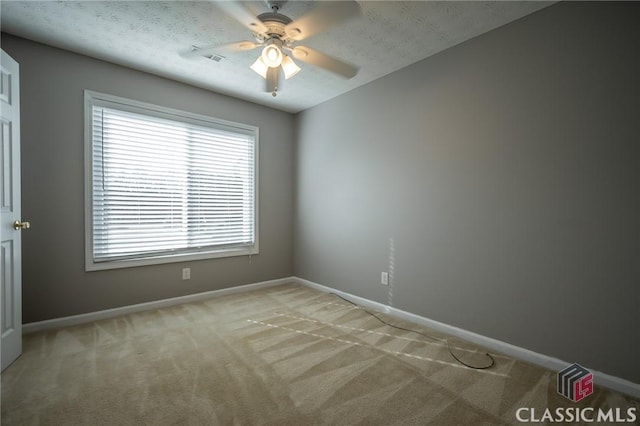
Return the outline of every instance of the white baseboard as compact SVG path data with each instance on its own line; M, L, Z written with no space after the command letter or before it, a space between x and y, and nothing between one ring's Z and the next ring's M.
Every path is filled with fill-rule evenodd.
M24 324L22 327L22 333L27 334L40 331L82 324L115 317L132 313L155 309L229 295L278 285L287 283L296 282L294 277L288 277L222 289L193 294L172 298L131 305L88 313Z
M572 363L542 354L501 341L436 321L377 302L373 301L300 278L294 277L295 282L323 292L329 292L337 294L361 306L391 315L432 329L436 331L455 336L483 347L519 360L531 363L553 371L560 371ZM599 385L640 399L640 385L621 378L593 370L586 367L593 373L594 381Z
M447 334L452 335L499 353L555 371L559 371L571 363L472 332L452 326L427 318L335 289L307 280L296 277L278 279L166 299L121 307L89 313L24 324L22 328L23 334L82 324L115 317L132 313L214 298L293 282L302 285L324 292L337 294L350 300L358 305L391 315L432 329ZM593 374L598 385L635 397L640 399L640 385L618 377L589 369Z

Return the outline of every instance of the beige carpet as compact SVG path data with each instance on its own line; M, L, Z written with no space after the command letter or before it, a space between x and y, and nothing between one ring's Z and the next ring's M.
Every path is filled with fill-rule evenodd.
M594 393L576 405L556 393L556 373L495 354L496 365L488 370L472 370L455 363L442 343L386 326L362 310L331 295L291 284L116 318L85 325L27 335L24 339L24 354L1 375L2 425L306 425L321 424L442 425L516 424L515 412L520 407L534 407L541 415L545 408L570 407L640 408L640 401L597 387ZM482 364L488 360L472 346L458 340L450 340L456 354L467 363ZM402 326L415 328L434 336L447 337L411 324L385 317Z

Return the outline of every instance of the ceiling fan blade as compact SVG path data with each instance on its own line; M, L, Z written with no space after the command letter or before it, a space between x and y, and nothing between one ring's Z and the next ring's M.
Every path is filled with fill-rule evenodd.
M236 20L252 31L262 34L266 32L267 28L261 21L242 5L238 2L234 1L219 1L214 3L228 15Z
M266 92L273 93L275 94L279 88L280 70L280 66L273 68L268 68L266 78Z
M296 46L292 51L293 56L300 61L308 63L342 76L348 79L354 77L358 72L358 68L352 65L312 49L304 46Z
M249 41L240 41L238 42L229 43L218 45L211 45L200 47L196 46L190 51L181 53L181 57L190 58L200 56L207 56L219 53L231 53L252 50L262 45Z
M312 11L288 24L285 28L286 35L295 40L302 40L321 32L330 27L338 25L350 19L361 15L361 9L359 5L356 1L351 0L347 1L339 1L317 2L318 6Z

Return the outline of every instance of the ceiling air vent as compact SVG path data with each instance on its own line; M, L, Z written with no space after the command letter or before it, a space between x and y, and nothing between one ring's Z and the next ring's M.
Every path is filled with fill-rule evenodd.
M220 62L224 59L226 59L226 57L222 55L220 55L216 53L211 53L213 54L203 55L203 57L204 57L211 60L216 62ZM192 51L196 51L201 50L201 48L195 45L192 46Z
M217 62L221 62L225 57L221 55L215 54L211 54L213 55L208 55L204 57L207 58L213 61Z

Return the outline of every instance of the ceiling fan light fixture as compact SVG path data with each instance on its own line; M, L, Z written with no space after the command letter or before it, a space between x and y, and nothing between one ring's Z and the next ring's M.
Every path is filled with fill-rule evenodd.
M289 56L285 55L283 58L282 63L282 67L285 77L285 79L289 80L288 79L294 76L301 70Z
M264 61L263 62L262 56L259 56L255 62L250 66L251 69L258 74L264 79L266 80L268 67Z
M268 67L275 68L281 65L284 56L281 48L282 42L276 38L271 38L267 43L265 47L262 52L261 57L263 61Z

